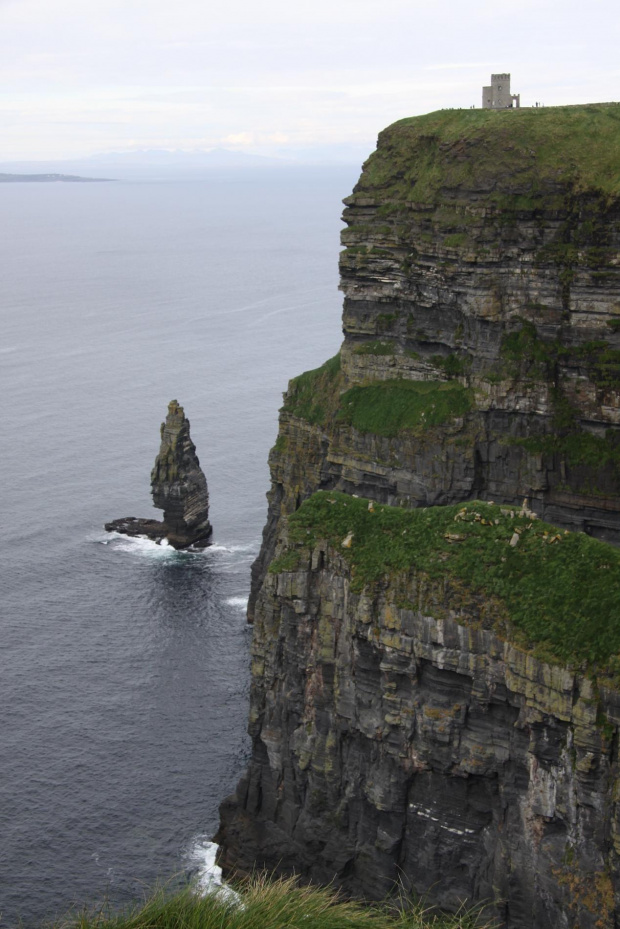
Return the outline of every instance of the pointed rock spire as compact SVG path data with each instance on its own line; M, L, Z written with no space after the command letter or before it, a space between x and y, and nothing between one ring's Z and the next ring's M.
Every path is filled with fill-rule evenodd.
M209 498L206 478L202 470L190 434L190 424L177 400L172 400L169 405L166 420L161 426L161 445L151 473L151 488L154 506L163 511L163 521L128 517L105 524L106 530L119 532L132 536L146 536L159 542L165 538L174 548L181 549L193 545L206 545L213 530L208 518Z
M164 511L163 521L169 543L177 547L183 547L211 536L212 528L208 518L209 498L206 478L200 466L195 447L190 436L190 424L184 413L183 407L174 399L169 405L166 421L161 425L161 446L151 474L151 487L154 506Z

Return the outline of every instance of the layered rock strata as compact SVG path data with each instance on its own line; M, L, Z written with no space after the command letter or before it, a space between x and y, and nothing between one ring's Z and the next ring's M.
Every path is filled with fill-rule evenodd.
M396 123L380 134L376 152L368 159L352 195L345 200L343 246L340 258L344 340L337 363L291 381L281 414L279 439L271 454L272 482L263 550L255 566L250 612L272 554L277 523L317 488L335 488L407 508L479 498L515 502L527 495L538 514L555 523L616 542L620 540L620 110L619 104L505 112L445 111ZM413 383L451 383L467 392L468 410L461 407L438 423L432 421L434 395L416 423L390 430L355 413L375 402L367 389L391 391L399 404L398 387Z
M434 574L411 564L361 585L349 558L358 544L355 534L300 545L290 528L316 490L338 491L404 512L480 500L522 506L532 516L618 544L620 536L620 105L598 105L527 111L444 111L398 123L384 131L345 207L341 275L344 341L337 357L291 381L281 410L279 435L270 457L269 512L261 552L254 566L248 620L255 620L251 709L252 757L247 775L221 810L222 862L229 871L252 869L253 863L339 884L352 894L380 898L398 878L442 905L494 899L494 913L511 929L613 927L620 918L618 871L618 677L599 674L593 652L568 659L532 639L537 609L522 607L528 622L518 634L494 596ZM557 610L567 617L566 642L599 628L600 615L585 586L580 595L590 611L577 617L570 602ZM615 640L620 603L600 641ZM518 588L518 573L502 588L502 597ZM438 549L439 567L451 556L443 541ZM502 545L521 551L517 531ZM489 571L502 571L504 552L498 562L489 556ZM571 591L571 573L563 572L562 586Z
M444 908L457 909L463 901L486 902L486 916L511 929L612 929L620 913L620 827L618 745L620 698L615 681L542 660L519 636L503 599L448 571L454 553L481 514L472 507L450 532L440 531L426 568L415 564L369 581L361 578L349 555L359 543L357 530L335 540L327 527L304 543L304 522L293 543L280 537L277 555L258 596L252 650L251 763L235 794L222 805L219 839L223 846L221 862L229 872L251 872L255 866L335 885L356 896L381 900L401 884ZM483 555L490 571L512 573L527 580L538 559L547 559L551 577L566 561L562 546L577 542L516 514L481 505L484 532L495 535ZM620 555L608 545L593 542L592 572L606 571L620 597ZM563 647L560 630L548 651Z
M161 426L161 444L151 475L151 490L155 507L164 511L163 521L127 517L105 524L106 530L119 532L131 536L145 536L159 542L164 539L175 548L180 549L207 544L213 530L208 518L209 502L207 483L190 436L190 424L178 402L174 399L169 405L166 420Z

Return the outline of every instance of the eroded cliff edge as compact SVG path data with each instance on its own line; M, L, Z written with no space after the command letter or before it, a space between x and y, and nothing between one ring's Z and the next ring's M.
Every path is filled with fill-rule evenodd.
M617 755L615 684L596 655L546 655L543 642L505 616L506 603L483 587L472 593L465 582L427 584L411 569L407 581L389 569L356 592L342 545L318 543L305 562L291 548L290 528L304 501L318 490L340 491L390 506L394 513L484 500L513 507L527 497L532 511L554 525L620 542L620 105L600 105L527 111L447 111L400 122L384 131L345 209L341 270L344 340L339 356L290 383L270 459L272 482L263 546L254 568L249 617L255 620L250 772L222 811L222 862L231 869L263 864L341 883L353 893L382 896L403 871L414 887L446 905L467 899L502 898L497 910L509 927L612 926L618 909L615 811ZM616 596L619 573L614 549L604 575ZM598 629L596 607L576 623ZM456 545L443 539L436 549L441 558ZM386 689L399 704L396 720L390 710Z

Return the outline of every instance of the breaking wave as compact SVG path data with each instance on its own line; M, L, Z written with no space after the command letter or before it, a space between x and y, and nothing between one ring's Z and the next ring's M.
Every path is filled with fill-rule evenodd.
M246 596L233 596L225 600L226 604L232 606L241 610L245 610L247 607L249 598Z
M232 901L240 901L239 895L222 881L222 870L216 863L216 857L218 849L218 845L203 836L199 836L194 841L187 855L191 873L194 877L196 887L199 893L204 895L215 892L220 894L225 898Z

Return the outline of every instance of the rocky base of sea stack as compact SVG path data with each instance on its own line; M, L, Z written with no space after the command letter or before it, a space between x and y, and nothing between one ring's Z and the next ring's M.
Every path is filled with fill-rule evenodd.
M133 517L124 517L105 524L106 531L115 532L132 537L145 537L159 544L165 540L178 551L189 547L201 549L209 546L212 533L210 524L207 532L199 538L190 538L186 541L176 537L170 537L167 529L163 522L149 519Z

